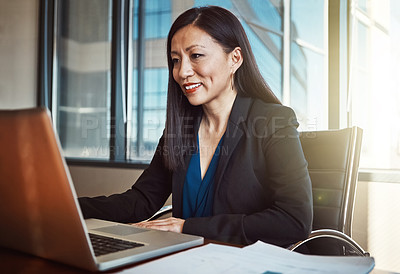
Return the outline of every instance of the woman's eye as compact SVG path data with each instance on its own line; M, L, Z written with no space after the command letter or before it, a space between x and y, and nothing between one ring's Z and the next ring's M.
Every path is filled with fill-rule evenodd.
M179 61L179 59L177 58L172 58L172 62L173 64L177 64Z
M203 55L201 54L195 54L197 53L191 55L191 56L193 59L197 59Z

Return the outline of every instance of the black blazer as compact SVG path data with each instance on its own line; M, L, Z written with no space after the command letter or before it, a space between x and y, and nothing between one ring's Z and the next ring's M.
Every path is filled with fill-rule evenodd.
M253 98L237 96L231 112L221 149L219 163L215 174L213 216L186 219L183 229L184 233L199 235L209 239L242 244L249 244L259 240L281 246L285 246L306 238L311 231L312 221L312 199L311 184L307 168L307 163L303 154L297 131L298 123L292 109L278 104L268 104ZM154 156L150 164L130 190L121 194L91 198L80 198L79 201L85 218L97 218L121 222L137 222L148 218L162 207L172 191L173 217L182 217L182 192L190 157L189 153L185 157L185 168L174 172L169 171L162 162L163 138L161 138ZM201 116L194 125L197 132Z

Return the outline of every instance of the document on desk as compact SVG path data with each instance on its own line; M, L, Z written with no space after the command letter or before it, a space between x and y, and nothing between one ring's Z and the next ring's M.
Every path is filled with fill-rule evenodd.
M369 273L375 267L374 258L370 257L356 257L346 256L346 257L306 255L290 251L286 249L264 243L259 241L252 245L242 248L228 246L215 244L210 244L178 253L141 265L123 271L123 273L166 273L170 274L174 273L262 273L266 274L287 273Z

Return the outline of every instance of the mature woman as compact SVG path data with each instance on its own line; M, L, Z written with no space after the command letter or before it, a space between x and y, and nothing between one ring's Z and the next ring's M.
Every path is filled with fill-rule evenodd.
M312 199L310 178L296 129L298 125L294 112L289 108L281 105L261 76L244 30L237 18L227 10L214 6L189 9L179 16L173 24L169 33L167 43L167 54L169 70L167 117L166 127L150 164L130 190L121 194L91 198L81 198L80 202L85 218L97 218L129 223L138 222L136 226L199 235L209 239L242 244L249 244L258 240L282 246L286 246L308 236L312 221ZM163 206L172 191L173 217L162 220L143 222Z

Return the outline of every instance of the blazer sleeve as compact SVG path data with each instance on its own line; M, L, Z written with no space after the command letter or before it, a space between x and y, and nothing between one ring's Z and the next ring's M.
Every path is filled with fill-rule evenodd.
M149 167L144 171L133 186L127 191L123 193L110 195L111 196L83 197L78 199L84 218L94 218L124 223L133 222L138 222L146 219L150 217L161 208L171 193L171 176L170 172L165 166L163 160L163 138L161 138Z
M297 128L298 124L293 111L289 108L280 106L268 122L257 126L259 130L264 130L264 136L261 142L262 151L265 160L264 164L265 180L260 181L264 190L269 193L270 204L260 211L247 214L221 214L209 217L187 219L184 224L183 232L221 241L242 244L250 244L258 240L285 247L300 240L307 238L311 230L312 222L312 198L311 183L307 169L307 165L298 136ZM242 197L250 201L251 197L246 197L246 193L242 190Z

